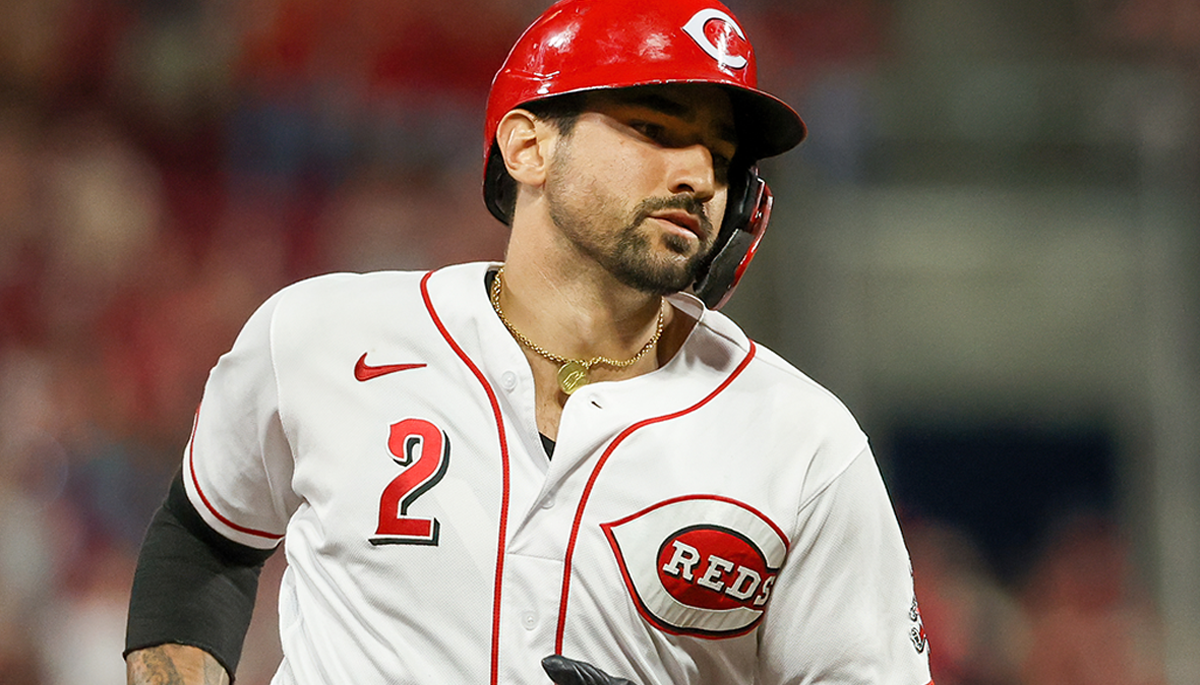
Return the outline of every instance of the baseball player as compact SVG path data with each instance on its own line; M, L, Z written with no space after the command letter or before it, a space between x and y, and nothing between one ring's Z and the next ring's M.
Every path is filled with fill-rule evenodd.
M278 601L283 658L273 683L620 684L930 683L926 643L901 533L867 440L838 400L717 313L751 258L769 218L773 196L756 171L755 161L790 150L806 136L803 122L787 104L756 88L755 58L742 26L715 0L564 0L548 9L520 38L494 80L486 110L484 195L487 207L512 230L505 262L462 264L432 271L326 275L288 286L261 305L209 376L180 472L147 534L134 583L126 650L130 683L226 682L236 669L262 563L284 540L287 564Z

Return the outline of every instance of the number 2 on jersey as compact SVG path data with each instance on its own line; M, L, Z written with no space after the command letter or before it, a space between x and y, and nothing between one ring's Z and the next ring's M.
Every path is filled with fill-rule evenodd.
M394 460L404 468L386 487L381 495L378 527L370 541L374 545L403 544L438 545L439 523L436 518L407 515L412 503L439 482L447 470L449 459L449 440L444 431L429 421L417 418L408 418L391 425L388 446Z

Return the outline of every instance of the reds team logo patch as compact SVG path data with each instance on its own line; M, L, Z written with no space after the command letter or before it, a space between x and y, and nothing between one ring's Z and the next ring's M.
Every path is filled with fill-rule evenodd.
M666 500L625 518L601 525L610 543L631 596L644 618L665 632L709 638L726 638L744 634L756 628L767 606L776 575L787 554L789 541L778 527L757 510L741 502L723 497L697 495Z
M739 25L726 13L714 8L699 10L683 27L683 31L693 39L705 53L717 61L722 67L730 69L742 69L746 67L751 49L748 41Z

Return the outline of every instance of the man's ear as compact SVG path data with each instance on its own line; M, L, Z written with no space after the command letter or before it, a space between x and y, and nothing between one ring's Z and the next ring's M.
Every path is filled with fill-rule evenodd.
M509 174L520 184L538 187L544 183L548 164L548 137L553 131L553 127L541 122L531 113L521 109L510 110L498 124L496 139L498 148Z

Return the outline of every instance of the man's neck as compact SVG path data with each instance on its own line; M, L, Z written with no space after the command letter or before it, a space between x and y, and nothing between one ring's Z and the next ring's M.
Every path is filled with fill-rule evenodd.
M521 344L535 379L537 424L541 434L556 440L558 424L568 397L559 384L558 375L562 363L545 354L584 362L600 356L619 361L631 359L652 339L662 315L664 331L653 347L627 368L595 363L589 370L589 382L621 380L652 372L674 356L694 321L664 303L662 297L628 288L588 260L579 258L573 268L542 249L525 252L517 240L511 244L500 282L499 305L508 323L537 348Z
M670 311L664 311L661 296L638 292L618 283L606 274L588 273L588 268L582 265L572 273L557 272L539 265L532 268L510 258L503 270L500 305L510 324L536 345L556 356L584 360L599 357L620 360L634 356L654 334L660 315L668 318L663 323L669 325Z

